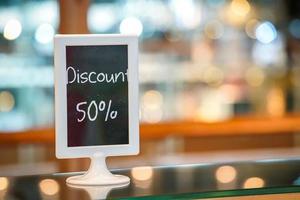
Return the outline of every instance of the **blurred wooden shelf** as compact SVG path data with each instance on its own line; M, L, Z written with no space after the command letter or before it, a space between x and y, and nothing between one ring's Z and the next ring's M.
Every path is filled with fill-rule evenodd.
M141 140L161 139L172 136L185 137L204 137L225 136L253 135L284 134L289 134L297 132L300 132L300 114L298 115L289 115L282 117L266 117L250 116L238 117L228 120L220 122L210 123L191 121L177 121L163 122L155 124L147 124L141 123L140 128ZM43 129L38 129L15 132L0 132L0 144L5 145L3 144L36 143L46 143L53 144L55 139L54 128L47 128Z

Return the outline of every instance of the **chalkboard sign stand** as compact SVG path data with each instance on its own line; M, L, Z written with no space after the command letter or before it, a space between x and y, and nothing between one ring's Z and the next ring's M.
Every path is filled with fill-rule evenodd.
M88 170L85 174L71 177L67 178L66 182L69 184L82 185L122 185L127 184L131 181L130 180L127 176L119 175L115 175L110 172L107 168L107 167L104 154L100 153L96 153L91 157L91 161L90 166Z
M125 176L112 174L107 168L105 160L106 156L116 156L135 155L139 153L139 116L138 87L139 83L138 78L138 37L131 35L109 34L105 35L56 35L54 40L55 88L55 100L56 158L91 158L91 163L89 169L85 174L68 178L66 182L71 185L90 186L94 185L111 186L113 185L118 186L130 183L130 178Z

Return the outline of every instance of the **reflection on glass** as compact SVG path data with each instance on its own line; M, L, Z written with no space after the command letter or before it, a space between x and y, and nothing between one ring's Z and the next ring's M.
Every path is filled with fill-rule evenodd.
M152 167L148 166L145 166L141 167L136 167L132 168L131 173L134 179L138 181L146 181L151 179L153 175L153 171Z
M40 191L45 195L51 196L56 195L59 191L59 185L56 180L50 179L43 179L45 180L41 180L39 184Z
M248 178L245 182L244 181L243 188L248 188L246 189L253 188L259 188L264 187L265 183L265 182L262 178L256 177L252 177Z
M218 182L223 183L229 183L236 179L237 175L237 172L235 168L231 166L223 166L219 167L216 171L215 176Z
M8 188L9 184L8 178L4 177L0 177L0 191L6 190Z

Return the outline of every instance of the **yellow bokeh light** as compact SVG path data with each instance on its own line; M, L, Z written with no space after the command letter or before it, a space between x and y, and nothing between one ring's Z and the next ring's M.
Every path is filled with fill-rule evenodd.
M7 91L4 91L0 92L0 112L8 112L12 110L13 109L15 104L15 100L12 94L13 93L11 93Z
M6 190L8 188L9 184L8 178L4 177L0 177L0 191Z
M245 21L251 9L251 7L248 1L246 0L233 0L229 6L224 7L223 11L221 13L221 17L225 19L228 23L234 26L241 26Z
M223 166L219 167L216 171L215 175L217 180L221 183L229 183L236 179L237 173L236 169L234 167L230 166Z
M247 82L250 86L256 87L261 86L264 81L265 77L265 75L262 69L255 67L251 67L253 68L250 68L246 71L245 78Z
M249 2L246 0L233 0L230 5L230 10L236 15L240 17L245 17L249 12L251 8Z
M57 194L59 191L59 185L56 180L50 179L46 179L42 180L39 184L39 187L41 191L43 194L51 196Z
M151 179L153 175L153 171L152 167L148 166L144 166L140 167L136 167L132 168L131 173L134 179L138 181L146 181Z
M246 189L255 188L260 188L264 186L265 185L265 181L261 178L257 177L250 177L252 178L248 178L244 183L243 188L248 188Z

